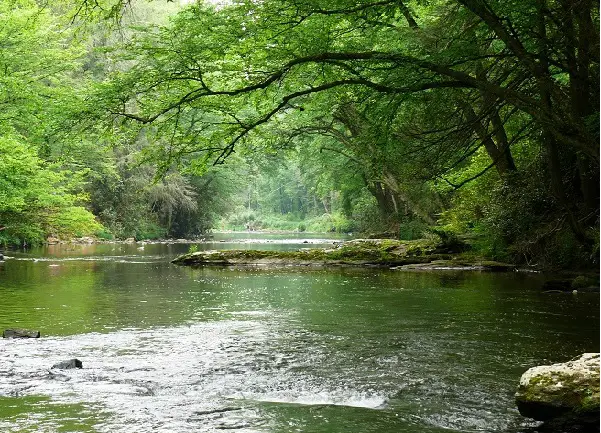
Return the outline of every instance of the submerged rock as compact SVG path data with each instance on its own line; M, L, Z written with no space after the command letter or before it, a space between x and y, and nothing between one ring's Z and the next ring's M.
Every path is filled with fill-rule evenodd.
M569 362L543 366L533 367L523 374L515 397L518 408L521 414L527 417L542 421L558 418L570 419L574 421L593 418L595 422L599 423L600 394L599 379L600 381L599 353L585 353L580 357Z
M7 329L3 331L3 338L40 338L40 331L34 330L30 330L14 328L12 329Z
M541 290L544 292L571 292L572 290L571 284L571 280L567 279L556 279L552 280L545 281L542 285Z
M571 283L571 287L573 290L577 290L581 292L600 292L600 287L598 275L596 278L589 276L581 275L574 279Z
M51 368L56 369L66 369L83 368L83 362L77 359L71 359L69 360L63 361L53 365Z
M51 380L55 380L61 382L67 382L71 380L72 379L68 376L64 374L55 373L51 371L47 371L49 372L43 377L46 379Z

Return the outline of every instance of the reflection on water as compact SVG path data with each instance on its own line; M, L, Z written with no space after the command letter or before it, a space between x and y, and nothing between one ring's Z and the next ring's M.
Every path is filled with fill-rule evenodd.
M320 270L190 269L171 265L168 260L190 248L186 245L135 244L70 247L16 254L0 267L0 327L40 328L43 338L36 340L0 340L0 431L17 432L93 431L108 432L215 432L231 429L242 432L519 432L531 424L518 415L511 397L521 373L531 365L565 360L586 351L599 351L599 295L540 294L538 276L465 272L407 272L353 269ZM53 363L75 357L84 361L83 370L48 371ZM280 244L286 248L306 245Z
M166 258L174 258L179 255L189 252L190 248L198 250L237 249L295 250L301 248L315 248L328 247L350 238L348 235L341 234L303 233L271 234L255 232L234 232L232 233L216 233L211 235L204 240L183 242L169 241L162 241L126 243L76 244L55 244L29 250L25 252L9 252L5 254L16 260L49 261L68 261L72 260L81 261L120 261L125 262L140 261L162 261Z

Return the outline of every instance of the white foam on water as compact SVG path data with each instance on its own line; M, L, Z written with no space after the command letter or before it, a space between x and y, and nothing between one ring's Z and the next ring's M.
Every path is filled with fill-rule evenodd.
M378 409L386 404L386 396L314 375L319 374L309 368L298 368L302 361L306 367L306 355L278 353L274 341L279 336L263 322L229 320L167 328L121 330L105 334L93 333L62 337L49 337L38 339L0 339L0 396L47 396L55 403L92 405L107 414L95 428L99 431L114 432L157 432L218 431L232 424L238 431L253 432L253 421L257 419L256 401L308 405L331 405ZM230 406L234 400L242 410L222 413L217 417L204 416L195 421L194 414ZM78 357L83 363L83 369L63 370L51 369L52 364ZM5 423L0 425L10 432Z
M296 393L288 391L259 394L243 394L239 396L232 396L232 399L239 399L272 403L296 404L300 405L319 406L327 405L353 407L369 409L382 409L386 407L387 401L386 397L375 395L369 395L358 393L354 394L342 391L316 391L310 392L304 392Z
M105 255L101 256L87 256L65 257L4 257L7 259L18 261L50 263L61 262L109 262L134 264L163 263L165 259L165 257L158 255L120 255L116 256ZM48 265L52 267L57 265Z

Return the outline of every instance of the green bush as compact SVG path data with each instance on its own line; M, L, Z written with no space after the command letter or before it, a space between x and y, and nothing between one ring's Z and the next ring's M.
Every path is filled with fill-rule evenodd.
M93 234L97 237L102 240L113 240L115 237L111 231L105 228L103 228Z
M134 236L137 240L153 240L163 238L166 236L166 229L160 226L156 223L149 221L142 221L135 231Z
M355 227L354 223L341 213L334 213L332 214L323 214L320 216L308 219L305 221L307 230L313 232L349 233L353 231Z
M412 220L406 222L400 223L398 234L398 239L403 240L414 240L423 238L428 228L427 224L421 221L416 220Z

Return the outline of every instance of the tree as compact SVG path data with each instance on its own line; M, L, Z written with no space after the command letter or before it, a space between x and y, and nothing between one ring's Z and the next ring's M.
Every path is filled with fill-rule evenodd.
M221 165L237 151L257 151L264 155L286 148L299 149L298 162L311 161L312 167L298 165L301 179L327 179L327 173L315 170L326 159L336 163L338 172L353 170L352 176L336 176L344 185L325 182L348 202L369 190L384 216L411 217L431 224L458 208L471 208L472 225L484 224L511 245L525 234L541 247L567 231L591 253L598 232L599 114L598 4L589 1L529 0L518 4L489 0L439 0L428 2L389 0L272 0L261 2L248 0L215 7L198 3L182 9L169 23L129 29L121 47L102 50L107 54L94 64L115 60L98 74L85 99L68 104L77 107L72 117L51 115L40 133L27 132L48 155L56 155L58 126L68 129L77 123L103 139L97 141L126 143L141 161L154 161L159 169L150 176L155 180L165 176L166 184L156 183L154 198L148 195L151 217L171 228L174 215L193 215L193 201L204 182L195 182L212 164ZM123 18L123 7L131 6L130 1L108 0L95 2L77 1L71 15L76 20L96 14ZM521 221L516 203L528 205L533 214L513 234L499 227L497 216ZM298 193L279 187L279 209L301 209L304 204L288 201ZM179 210L164 193L171 180L181 198ZM42 87L26 105L10 104L25 114L42 93ZM72 130L69 145L75 145L83 130ZM146 138L141 149L135 146L141 131ZM479 192L480 198L460 192L466 188ZM481 196L500 205L487 207ZM315 185L302 184L307 191L318 191ZM63 72L52 76L69 83ZM13 132L20 127L17 122L8 124ZM457 197L474 201L458 205ZM267 184L284 175L276 172Z
M0 18L3 24L0 30L0 44L3 48L0 53L0 101L2 108L0 119L0 226L4 227L0 235L0 243L39 243L49 236L69 236L90 234L102 227L83 206L87 198L82 192L83 180L86 170L66 170L61 161L52 158L53 144L49 134L56 119L56 105L72 98L71 74L75 68L78 44L64 45L70 36L69 31L56 32L57 21L45 10L39 8L35 2L26 0L16 0L0 4Z
M80 205L86 197L73 191L81 190L81 174L57 170L38 158L34 149L15 139L0 138L0 222L3 228L0 234L0 243L39 243L49 234L53 236L79 236L92 233L102 228L93 215Z

